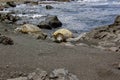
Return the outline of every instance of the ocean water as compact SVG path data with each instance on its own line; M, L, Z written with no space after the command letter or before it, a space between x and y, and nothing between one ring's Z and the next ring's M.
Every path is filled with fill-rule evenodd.
M78 1L68 2L64 2L56 4L48 4L54 7L54 9L48 10L45 9L45 5L47 4L33 5L35 6L31 5L21 4L14 8L4 9L7 11L13 11L17 14L12 14L15 15L19 16L23 19L17 22L18 24L22 24L24 22L35 24L37 25L41 21L45 19L45 16L50 15L57 15L60 20L63 24L63 26L61 27L69 29L77 33L85 32L89 31L94 28L97 27L99 27L105 25L111 24L113 23L116 16L119 15L120 15L120 1L118 0L113 0L115 1L109 0L83 0L81 3L81 0L76 0Z

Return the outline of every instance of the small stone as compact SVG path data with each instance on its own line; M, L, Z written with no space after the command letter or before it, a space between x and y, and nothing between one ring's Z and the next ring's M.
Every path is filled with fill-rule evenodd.
M5 32L8 32L8 29L4 29Z
M63 68L60 69L55 69L50 75L50 79L61 80L79 80L76 75L72 74L73 73L67 72L69 71Z
M111 51L118 52L118 47L110 47L109 50Z
M118 65L118 69L120 70L120 62Z
M29 74L28 76L28 80L45 80L47 77L48 73L46 71L39 69L38 69L34 72Z
M9 65L6 65L6 68L9 68Z
M8 37L4 36L4 38L2 42L2 44L7 45L13 45L14 44L12 39Z
M46 9L52 9L54 8L50 5L46 5Z

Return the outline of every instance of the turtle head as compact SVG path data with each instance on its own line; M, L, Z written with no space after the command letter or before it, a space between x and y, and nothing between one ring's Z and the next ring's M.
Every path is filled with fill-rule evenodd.
M55 40L55 42L60 43L65 41L64 36L63 35L59 33L60 34L58 34L54 36Z
M21 32L22 28L21 30L21 27L17 27L14 31L15 32Z

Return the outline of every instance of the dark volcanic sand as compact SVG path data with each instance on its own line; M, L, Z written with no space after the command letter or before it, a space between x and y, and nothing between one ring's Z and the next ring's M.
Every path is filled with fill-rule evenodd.
M63 45L64 44L58 44L48 40L37 40L34 38L26 34L16 34L12 32L13 30L13 26L0 23L0 33L7 36L12 38L14 42L14 45L6 45L0 44L0 78L1 76L0 80L4 80L2 78L7 78L11 76L12 78L15 74L15 72L25 72L23 73L33 72L36 68L40 68L45 70L48 71L52 71L53 69L60 68L65 68L76 75L77 75L80 80L120 80L120 70L117 69L117 63L120 62L120 54L118 53L100 50L101 49L90 48L92 47L76 46L72 47ZM8 29L8 32L4 32L4 29Z

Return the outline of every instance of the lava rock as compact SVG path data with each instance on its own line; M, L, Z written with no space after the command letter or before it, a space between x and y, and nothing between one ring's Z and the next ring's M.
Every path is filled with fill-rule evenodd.
M59 20L57 16L48 16L45 21L48 23L49 23L49 25L53 28L57 28L62 26L62 22Z
M120 42L120 15L118 15L115 20L114 23L109 25L96 28L86 34L84 38L81 38L85 41L89 41L87 42L92 43L92 41L97 42L94 44L97 44L99 46L105 47L105 48L110 50L111 51L119 52L120 51L118 48L117 50L115 49L119 46Z
M51 30L52 28L47 22L43 21L41 21L38 26L39 28L43 29L47 29Z
M39 28L50 29L54 28L58 28L62 26L62 22L56 17L58 16L49 16L47 17L46 17L45 21L40 22L38 25Z
M114 24L117 26L118 25L120 25L120 15L118 15L115 20Z
M76 75L75 75L71 73L67 70L63 68L59 69L56 69L51 72L48 74L49 73L45 71L38 68L35 72L29 74L25 77L21 77L10 79L6 79L9 80L79 80Z
M68 71L68 70L62 68L60 69L56 69L53 71L52 72L50 75L50 79L53 80L80 80L76 77L78 76L76 76Z
M0 38L0 43L4 44L5 45L13 45L14 44L12 39L8 37L1 35Z
M38 69L34 72L29 74L27 78L29 79L27 80L46 80L48 77L48 73L46 71L39 69Z
M16 3L13 1L9 1L11 2L7 2L5 3L11 7L16 7Z
M54 8L50 5L46 5L46 7L45 5L46 9L52 9Z

